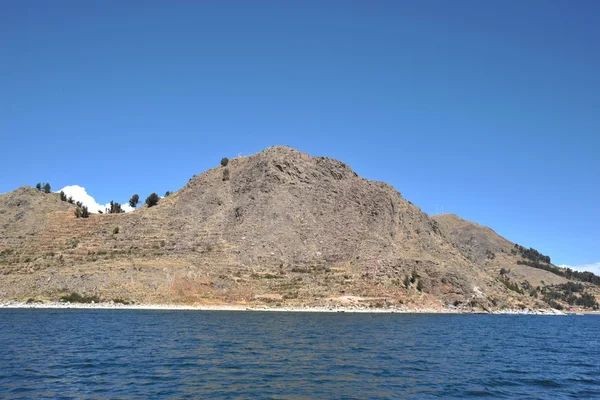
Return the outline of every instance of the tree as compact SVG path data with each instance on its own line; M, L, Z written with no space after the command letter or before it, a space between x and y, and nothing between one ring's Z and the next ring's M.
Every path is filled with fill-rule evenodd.
M76 218L87 218L89 217L89 213L88 208L87 206L79 206L79 204L74 212Z
M107 211L107 213L112 214L119 213L123 213L124 211L121 206L120 203L112 201L108 204L110 204L110 208Z
M81 208L83 207L83 203L81 201L77 201L76 204L77 207Z
M129 205L133 208L137 208L136 207L139 202L139 196L138 194L134 194L129 201Z
M42 189L42 185L41 183L37 183L36 185L36 189L39 191L43 190Z
M69 196L67 200L68 203L70 204L74 204L74 198L73 200L72 196Z
M228 164L229 159L226 157L225 157L221 159L221 166L226 167Z
M164 196L164 197L168 197L171 193L170 191L167 191Z
M155 193L151 193L146 199L146 204L150 207L157 205L157 204L159 200L159 196Z
M43 189L44 193L48 193L47 194L51 192L51 187L49 183L45 183L45 186L44 184Z
M60 200L63 201L67 201L67 197L65 193L63 192L65 191L61 191L60 194Z

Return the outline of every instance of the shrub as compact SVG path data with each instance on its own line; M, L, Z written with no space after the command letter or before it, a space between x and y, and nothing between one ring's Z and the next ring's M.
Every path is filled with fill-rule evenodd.
M157 204L159 200L159 196L155 193L151 193L146 199L146 204L150 207L157 205Z
M411 271L410 283L414 283L417 279L419 276L416 270L414 268L412 272Z
M45 183L43 187L43 192L47 194L51 192L51 187L49 183Z
M224 181L228 181L230 178L230 173L228 168L224 168L223 171L223 176L222 180Z
M417 289L420 293L423 289L423 285L421 280L419 279L417 282Z
M169 191L165 192L165 193L164 197L168 197L171 193L172 192Z
M225 157L221 159L221 166L226 167L228 165L229 159L226 157Z
M65 202L67 201L67 197L65 193L63 192L65 191L61 191L60 194L60 199L61 201L65 201Z
M113 234L118 234L119 232L119 228L118 226L113 229Z
M129 205L133 208L135 208L139 202L139 196L138 194L134 194L130 199L129 201Z
M89 211L87 206L80 206L78 205L74 212L76 218L89 218Z
M42 185L41 183L37 183L36 185L36 189L39 191L43 190L42 189Z
M107 213L112 214L119 213L123 213L124 211L121 206L120 203L112 201L108 204L110 204L110 208L107 209Z
M74 204L74 198L73 200L72 196L69 196L67 200L68 203L70 204Z
M78 303L100 303L100 299L99 297L95 295L89 296L83 295L73 292L69 294L61 297L60 300L65 302Z

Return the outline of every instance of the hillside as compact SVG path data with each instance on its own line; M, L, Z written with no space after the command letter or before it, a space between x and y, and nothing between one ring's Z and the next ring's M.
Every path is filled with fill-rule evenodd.
M458 249L464 255L476 265L493 274L498 274L502 268L510 271L511 276L518 282L527 281L536 286L547 284L563 284L568 280L551 272L516 263L522 259L522 255L514 253L515 244L502 237L489 228L461 218L452 214L433 215L432 219L437 222L446 236Z
M511 243L487 229L450 216L430 217L406 200L390 185L361 178L343 163L326 157L314 157L286 147L272 147L254 155L230 160L228 167L215 168L193 177L184 187L150 208L144 206L128 214L92 215L88 218L75 218L73 206L63 202L54 194L46 194L25 187L0 196L0 273L4 274L0 286L0 299L55 300L70 292L99 296L105 300L119 299L136 302L199 304L331 305L398 306L445 308L451 305L480 309L511 307L546 307L542 301L528 294L512 290L498 279L499 270L507 264L514 279L526 278L532 282L561 283L567 280L549 272L516 264L517 256L511 253ZM537 278L527 268L544 273ZM496 255L492 262L486 258L490 251Z

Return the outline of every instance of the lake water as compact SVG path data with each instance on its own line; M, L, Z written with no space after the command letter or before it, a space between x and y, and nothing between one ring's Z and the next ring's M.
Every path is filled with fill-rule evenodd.
M568 317L460 315L353 314L108 310L5 310L0 310L0 398L344 398L518 398L523 399L600 398L600 316Z

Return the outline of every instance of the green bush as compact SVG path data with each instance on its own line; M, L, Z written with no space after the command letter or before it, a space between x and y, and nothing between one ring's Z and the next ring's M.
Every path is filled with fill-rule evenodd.
M118 226L113 229L113 234L118 234L119 232L120 231Z
M147 203L148 207L152 207L158 204L159 198L159 196L155 193L153 193L149 195L146 200L146 205Z
M45 185L43 187L43 192L47 194L51 192L51 187L49 183L45 183Z
M120 204L121 203L115 202L111 200L110 205L110 206L107 210L108 213L110 214L123 213L125 212L122 208Z
M65 202L67 201L67 197L65 193L62 190L60 193L60 199L61 201L65 201Z
M423 285L421 280L419 279L417 282L417 287L416 287L419 292L421 292L423 289Z
M228 165L229 159L226 157L225 157L221 159L221 166L226 167Z
M69 294L61 297L60 300L64 302L77 303L100 303L100 299L97 295L93 295L89 296L79 294L75 292L73 292Z
M129 201L129 205L133 208L135 208L139 202L139 196L138 194L134 194Z
M228 181L230 178L230 173L228 168L224 168L223 171L223 175L222 180L224 181Z

